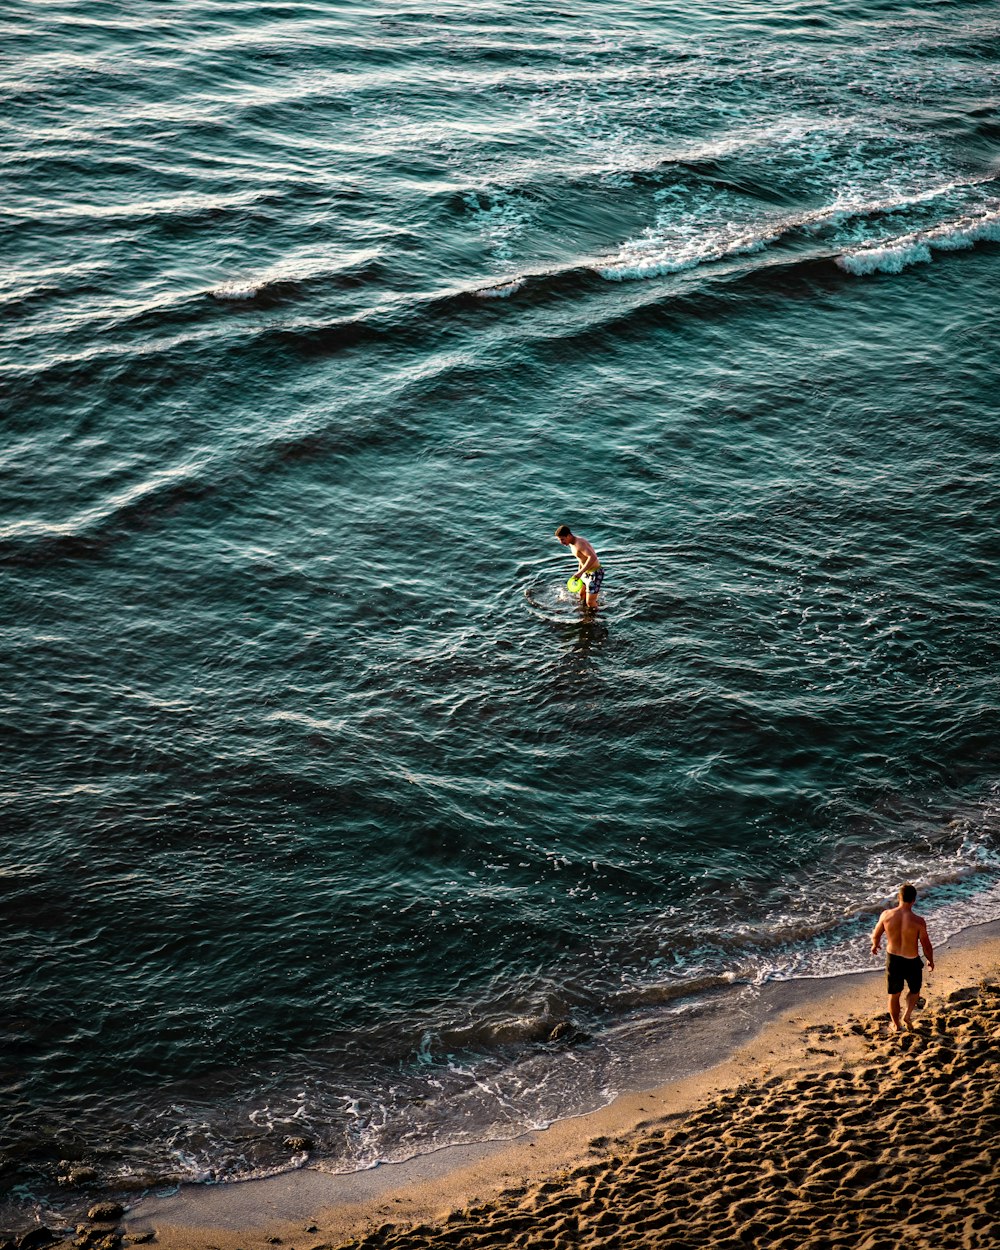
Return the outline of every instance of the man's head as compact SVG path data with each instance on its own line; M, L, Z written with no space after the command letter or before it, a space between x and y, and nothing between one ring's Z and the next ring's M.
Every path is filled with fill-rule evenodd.
M916 889L911 883L906 883L899 889L899 899L901 903L907 904L911 904L916 901L917 893Z
M555 535L562 545L568 545L572 542L573 538L572 532L568 526L564 524L556 528Z

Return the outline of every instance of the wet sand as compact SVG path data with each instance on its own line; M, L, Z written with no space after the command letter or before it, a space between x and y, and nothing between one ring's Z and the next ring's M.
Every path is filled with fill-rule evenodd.
M938 971L928 978L915 1032L895 1036L889 1028L880 973L775 988L768 1024L722 1063L680 1082L621 1098L610 1107L507 1143L440 1152L409 1164L338 1179L315 1171L139 1204L125 1221L126 1236L154 1232L157 1244L176 1250L257 1250L278 1245L296 1250L525 1247L552 1250L629 1247L795 1250L889 1250L902 1242L919 1250L997 1250L1000 1233L1000 924L965 933L939 950Z

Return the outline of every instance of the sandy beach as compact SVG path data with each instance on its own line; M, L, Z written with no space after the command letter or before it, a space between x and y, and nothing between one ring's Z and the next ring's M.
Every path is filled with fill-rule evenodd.
M765 1026L719 1064L686 1080L620 1098L609 1107L507 1143L451 1151L344 1179L312 1171L217 1190L190 1188L175 1196L138 1203L123 1222L125 1241L150 1239L171 1250L252 1250L277 1245L302 1250L516 1246L546 1248L636 1246L849 1250L888 1250L902 1240L922 1250L990 1250L1000 1244L998 1061L1000 1057L1000 925L970 931L942 947L912 1034L891 1034L880 973L778 988Z

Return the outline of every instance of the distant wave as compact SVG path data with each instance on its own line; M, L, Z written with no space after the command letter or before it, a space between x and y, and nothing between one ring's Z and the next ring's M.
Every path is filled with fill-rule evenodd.
M523 288L527 280L527 276L523 276L489 286L476 289L472 294L482 299L505 299L511 297Z
M153 362L169 360L175 384L178 373L217 370L235 356L276 347L311 357L332 355L368 342L404 341L426 333L428 322L448 321L470 307L585 297L597 293L605 282L662 277L730 262L719 274L727 280L781 270L786 275L832 261L845 273L899 272L908 265L928 261L933 251L966 249L982 241L1000 241L1000 208L995 197L978 210L950 216L940 224L891 236L878 242L844 241L844 228L859 221L867 232L911 207L925 207L950 194L994 179L979 177L876 200L839 201L825 207L707 232L704 237L669 241L645 237L602 259L582 257L565 265L419 293L404 293L339 317L308 316L293 321L244 323L235 333L231 319L220 325L199 325L206 304L239 311L262 310L303 299L331 287L363 287L391 279L380 247L367 248L338 257L290 257L257 275L235 276L217 285L101 310L114 336L93 334L101 318L85 318L86 340L82 350L50 356L39 362L23 361L6 369L6 380L13 393L59 396L67 386L90 385L96 376L109 372L121 386L147 382ZM123 330L181 327L181 333L138 344L121 339ZM756 257L734 275L731 266L739 257ZM589 321L588 334L605 322L600 316ZM624 313L627 318L645 315L641 308ZM621 309L613 309L612 321L623 315ZM655 293L658 306L666 296Z
M95 554L118 532L135 528L154 515L203 497L219 486L218 482L187 465L157 472L63 522L19 521L0 528L0 563L29 564L44 563L54 559Z
M234 277L211 287L143 290L127 297L101 299L91 266L54 267L40 274L17 273L0 284L0 307L9 313L36 310L36 320L41 323L49 306L60 314L43 323L43 333L58 334L58 350L21 357L11 355L1 368L11 389L38 397L39 389L51 384L55 390L68 385L84 385L105 369L125 383L148 374L153 360L171 358L172 368L211 367L206 361L196 362L203 352L241 350L259 328L249 323L232 339L232 320L222 312L265 311L323 296L330 290L377 287L386 278L379 248L373 247L337 256L290 257L258 274ZM32 326L20 329L15 321L8 332L8 342L20 338L39 344ZM79 297L69 316L60 312L60 305L71 296Z
M980 214L960 217L930 229L912 232L876 243L868 244L844 252L836 258L835 263L846 272L856 275L867 275L875 272L898 273L910 265L931 262L933 251L953 251L971 248L980 242L1000 242L1000 209L992 209Z
M361 284L366 280L374 280L378 275L378 261L381 255L380 248L369 248L336 258L292 259L269 268L260 274L235 277L212 288L208 293L215 300L224 303L264 305L298 295L308 287L325 281L337 285Z
M523 272L467 292L478 299L501 300L523 293L555 288L563 290L568 281L578 283L588 275L616 282L664 277L735 257L760 253L797 235L821 240L825 234L856 222L870 222L913 209L921 209L954 193L995 181L992 175L950 181L929 188L883 198L839 200L823 208L768 218L755 223L709 227L698 233L657 236L653 229L640 238L623 243L619 251L601 259L585 259L561 268L538 272ZM995 236L999 211L989 207L980 214L972 213L947 221L942 225L901 237L896 243L905 247L913 240L923 246L955 250ZM848 272L871 272L853 268L849 257L873 258L882 245L860 244L848 251L830 239L824 252L807 257L807 263L831 257L830 244L837 263ZM930 257L915 255L908 263Z
M641 238L624 244L619 253L594 267L603 278L615 281L663 276L734 256L758 252L796 233L805 233L812 236L854 221L874 219L929 204L966 187L992 181L992 177L953 180L931 188L886 198L836 201L831 206L739 226L710 227L703 231L686 237L658 238L653 230Z

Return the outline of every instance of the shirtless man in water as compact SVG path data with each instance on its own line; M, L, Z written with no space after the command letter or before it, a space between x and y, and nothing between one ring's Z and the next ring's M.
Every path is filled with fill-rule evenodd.
M923 964L918 954L918 944L926 956L929 969L934 971L934 956L925 921L912 910L916 897L916 888L910 884L905 884L899 890L897 906L883 912L872 935L871 951L874 956L878 953L883 933L887 939L886 976L889 1013L893 1029L898 1032L904 1027L912 1033L911 1015L918 1000L922 981ZM905 1012L900 1024L900 998L905 980L907 988Z
M604 571L593 546L586 540L573 534L568 526L560 525L554 533L561 544L571 548L578 561L578 569L576 575L583 583L580 593L580 604L594 611L598 605L598 597L604 575Z

